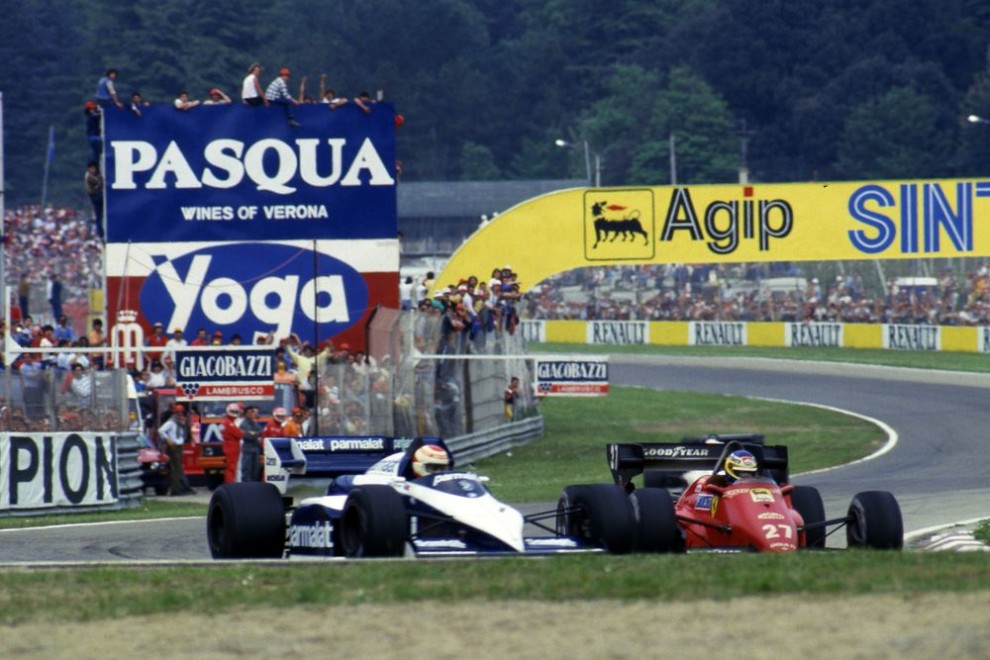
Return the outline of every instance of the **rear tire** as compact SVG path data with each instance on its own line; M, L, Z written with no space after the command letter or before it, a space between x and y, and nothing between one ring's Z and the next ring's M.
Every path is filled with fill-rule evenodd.
M635 551L645 553L675 553L684 551L684 540L676 518L673 499L667 490L658 488L645 488L635 490L629 495L637 531Z
M211 497L207 520L207 538L212 557L216 559L255 558L281 558L284 552L286 523L284 507L280 492L273 485L261 483L239 483L223 485Z
M390 487L377 485L356 487L349 495L346 501L341 520L340 541L345 557L402 557L409 534L409 519L403 498Z
M899 504L891 493L884 491L866 491L855 495L848 510L847 537L848 548L865 547L876 549L886 549L899 550L903 548L903 522Z
M821 495L816 488L808 486L795 486L790 495L792 507L802 516L805 526L826 521L824 504ZM826 530L823 526L805 531L806 547L814 549L825 548Z
M564 489L558 502L557 519L556 523L558 535L576 537L591 545L601 548L612 554L625 554L633 551L636 537L636 525L629 498L620 487L610 484L568 486Z

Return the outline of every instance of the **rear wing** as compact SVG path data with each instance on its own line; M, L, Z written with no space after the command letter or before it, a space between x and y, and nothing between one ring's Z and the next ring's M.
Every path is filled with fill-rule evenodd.
M445 446L440 438L397 438L382 436L316 436L297 438L270 438L265 440L264 481L278 487L284 494L289 475L303 475L308 478L333 478L344 475L362 474L387 457L405 452L399 464L400 468L406 463L408 453L426 442Z
M610 470L616 483L626 487L636 476L649 472L653 476L668 477L671 484L684 485L682 478L685 473L696 471L714 471L725 455L736 449L745 449L753 453L757 460L762 474L773 477L778 483L787 483L789 479L787 449L785 445L766 445L764 436L753 434L733 434L684 439L678 443L615 443L607 445L607 457ZM664 483L664 478L650 479L655 483Z

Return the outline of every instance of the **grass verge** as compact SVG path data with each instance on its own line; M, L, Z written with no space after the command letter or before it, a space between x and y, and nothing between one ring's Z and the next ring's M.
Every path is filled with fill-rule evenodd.
M541 403L547 433L540 440L478 462L476 466L479 472L490 477L489 485L498 498L512 502L555 501L562 488L568 484L606 482L612 480L606 461L605 444L612 442L674 442L684 437L718 433L764 433L768 444L787 444L792 473L841 464L863 457L879 449L886 440L885 434L877 427L860 419L812 407L728 396L624 387L615 387L607 398L550 398Z
M741 596L794 594L821 595L900 594L906 596L930 592L969 592L990 590L990 576L983 553L893 553L862 551L773 555L605 556L558 556L539 560L515 558L451 562L375 561L324 564L302 563L290 566L224 565L160 569L111 568L0 572L0 623L7 625L29 622L97 621L121 617L200 609L208 602L210 613L268 607L282 608L390 603L535 600L540 601L600 600L688 601L701 599L724 600Z

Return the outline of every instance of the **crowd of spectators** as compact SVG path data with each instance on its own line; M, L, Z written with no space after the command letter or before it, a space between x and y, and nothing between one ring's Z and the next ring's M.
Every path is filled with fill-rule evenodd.
M931 284L890 278L884 287L866 285L858 269L822 283L817 277L800 277L800 270L791 269L792 276L783 279L787 284L771 288L756 269L740 266L737 278L724 266L693 266L682 264L647 266L611 266L584 268L553 276L525 294L520 308L524 319L544 319L683 321L740 321L884 323L972 326L990 324L990 276L984 263L976 263L959 278L951 268L944 268Z

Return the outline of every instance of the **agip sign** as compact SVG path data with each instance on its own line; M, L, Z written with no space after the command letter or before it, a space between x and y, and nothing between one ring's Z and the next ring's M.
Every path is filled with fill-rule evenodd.
M685 263L747 263L751 262L937 258L990 256L990 180L939 180L782 184L718 185L575 189L552 193L526 202L500 215L498 222L487 224L453 256L436 281L446 282L469 273L485 272L510 262L524 290L551 275L586 266Z

